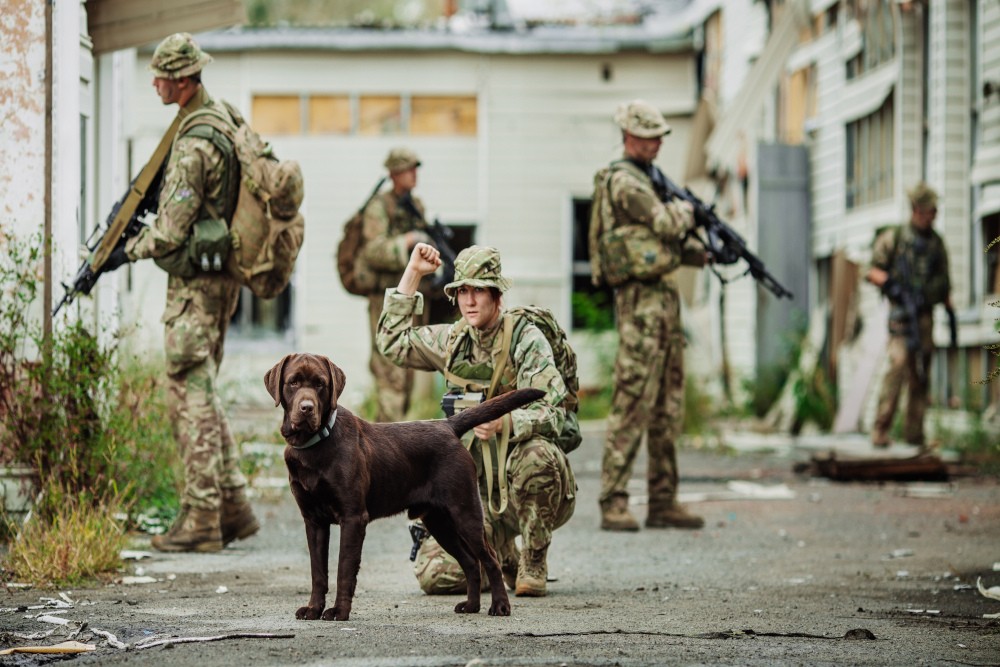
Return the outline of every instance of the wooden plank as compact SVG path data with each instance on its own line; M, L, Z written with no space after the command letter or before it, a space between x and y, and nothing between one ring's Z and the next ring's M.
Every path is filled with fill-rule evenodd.
M93 51L95 55L155 42L175 32L198 32L245 23L246 19L244 6L240 0L179 0L173 3L163 0L89 0L87 4L88 28L93 44Z
M947 467L939 457L927 454L905 459L895 458L846 460L838 459L833 454L826 456L814 456L811 461L812 474L840 481L947 481L949 476Z

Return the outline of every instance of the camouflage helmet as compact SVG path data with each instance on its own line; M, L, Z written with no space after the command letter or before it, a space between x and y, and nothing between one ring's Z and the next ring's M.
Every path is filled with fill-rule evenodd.
M613 118L621 129L630 134L642 138L658 138L670 133L672 128L668 124L660 111L650 104L638 99L619 106Z
M385 161L384 165L390 173L396 173L408 170L412 168L418 167L422 164L416 154L411 150L402 147L392 149L389 153Z
M459 286L468 285L475 287L494 287L504 294L511 286L511 282L501 275L501 264L499 251L495 248L475 245L461 251L454 261L455 267L454 280L443 287L445 293L453 302L455 298L455 291Z
M163 39L155 50L148 68L156 78L178 79L196 74L202 70L213 59L202 50L189 33L176 33Z
M937 207L938 197L937 192L926 183L921 180L907 193L913 208L929 209Z

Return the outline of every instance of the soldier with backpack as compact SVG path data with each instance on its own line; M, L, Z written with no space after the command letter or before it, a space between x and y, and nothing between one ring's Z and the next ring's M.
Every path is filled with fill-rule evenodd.
M367 293L371 341L371 353L369 367L374 380L377 405L376 422L391 422L403 420L409 408L414 381L414 371L396 366L379 353L375 344L376 327L381 313L385 289L397 284L413 247L420 242L433 243L425 230L423 202L412 194L417 182L417 170L421 163L416 154L407 148L395 148L390 151L384 162L392 187L373 196L363 209L362 236L360 256L356 257L355 271L367 271L371 283Z
M458 305L462 318L454 324L413 326L413 317L423 312L423 297L417 290L422 278L436 271L441 263L439 251L427 244L416 245L396 288L387 290L376 337L378 350L398 366L443 373L450 388L442 404L457 406L530 386L546 391L545 397L498 420L478 426L463 440L477 462L487 538L498 554L506 583L519 596L537 597L546 595L547 556L553 532L569 520L575 508L577 484L566 454L581 442L576 415L576 360L562 330L548 311L534 307L505 309L501 300L511 283L502 275L499 252L493 247L470 246L456 257L454 281L443 287L447 296ZM425 539L415 554L415 572L422 589L428 593L462 593L467 587L460 566L431 538ZM514 540L521 534L523 548L519 550Z
M237 462L238 453L217 389L216 381L228 325L238 303L240 281L224 269L229 241L228 223L237 206L240 184L240 169L234 155L220 149L211 139L197 133L178 132L164 168L156 219L112 253L108 260L109 270L128 261L152 258L169 273L164 317L168 402L174 434L182 458L185 476L180 513L166 534L153 537L151 546L162 551L218 551L232 541L249 537L260 529L245 492L246 481ZM180 121L200 111L226 113L222 103L211 97L201 82L201 70L212 60L187 33L178 33L165 38L155 50L150 66L154 87L164 105L178 104ZM189 255L193 235L198 227L210 229L219 247L202 253L206 263Z
M636 531L640 527L629 509L627 485L644 433L647 437L648 460L647 481L649 498L646 528L701 528L704 520L687 512L677 501L678 476L676 446L683 420L684 396L684 336L681 324L680 292L672 274L681 264L704 266L708 258L705 248L687 238L695 223L690 203L680 200L662 201L653 186L664 177L654 164L664 136L672 130L660 112L647 102L635 100L618 108L615 119L622 132L625 156L597 173L591 223L590 247L595 282L603 281L614 288L615 318L620 339L614 369L612 402L607 421L607 435L603 453L600 498L601 530Z

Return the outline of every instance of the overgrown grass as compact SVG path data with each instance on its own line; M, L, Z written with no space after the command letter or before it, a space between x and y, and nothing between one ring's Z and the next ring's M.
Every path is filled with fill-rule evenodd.
M53 508L46 517L33 518L20 528L18 535L9 546L5 567L21 581L28 581L41 585L59 586L74 585L96 577L117 571L121 563L119 555L127 540L123 527L114 517L120 515L125 509L119 501L111 500L109 504L93 504L89 499L64 492L61 504Z
M180 471L167 410L162 370L121 357L114 336L103 342L79 322L55 322L51 339L44 339L37 310L40 238L22 243L11 237L0 224L0 465L22 465L34 471L27 492L34 500L30 521L20 530L3 565L10 575L39 583L72 582L117 568L125 525L119 526L111 516L123 515L134 520L140 513L171 515L176 509Z

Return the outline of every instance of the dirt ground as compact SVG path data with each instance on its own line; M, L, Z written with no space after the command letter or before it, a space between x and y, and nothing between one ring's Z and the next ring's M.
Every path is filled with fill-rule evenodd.
M293 613L309 596L309 570L302 523L287 488L281 464L257 478L254 505L264 525L260 534L214 555L156 554L130 561L122 574L153 581L64 591L10 589L0 592L0 648L57 643L68 638L96 646L95 651L70 657L17 654L0 656L0 665L36 665L69 659L78 664L199 666L262 665L438 666L443 665L1000 665L1000 621L983 617L1000 611L1000 602L980 595L975 585L1000 586L1000 505L997 479L963 475L946 484L840 483L792 472L795 463L838 441L774 444L743 433L741 454L685 450L681 453L681 490L693 510L707 518L700 531L644 530L631 535L599 532L597 501L601 435L599 426L589 430L583 446L571 456L580 487L575 517L557 533L550 554L549 597L513 600L510 618L453 614L454 597L426 597L417 588L408 559L410 541L404 516L370 524L352 614L348 622L296 621ZM644 518L644 461L638 461L633 486L636 514ZM66 619L68 625L55 625L38 618L42 614ZM230 636L216 641L183 643L183 639ZM135 549L149 550L147 537L136 539ZM266 638L233 637L241 633L274 635ZM141 643L175 640L140 649Z

